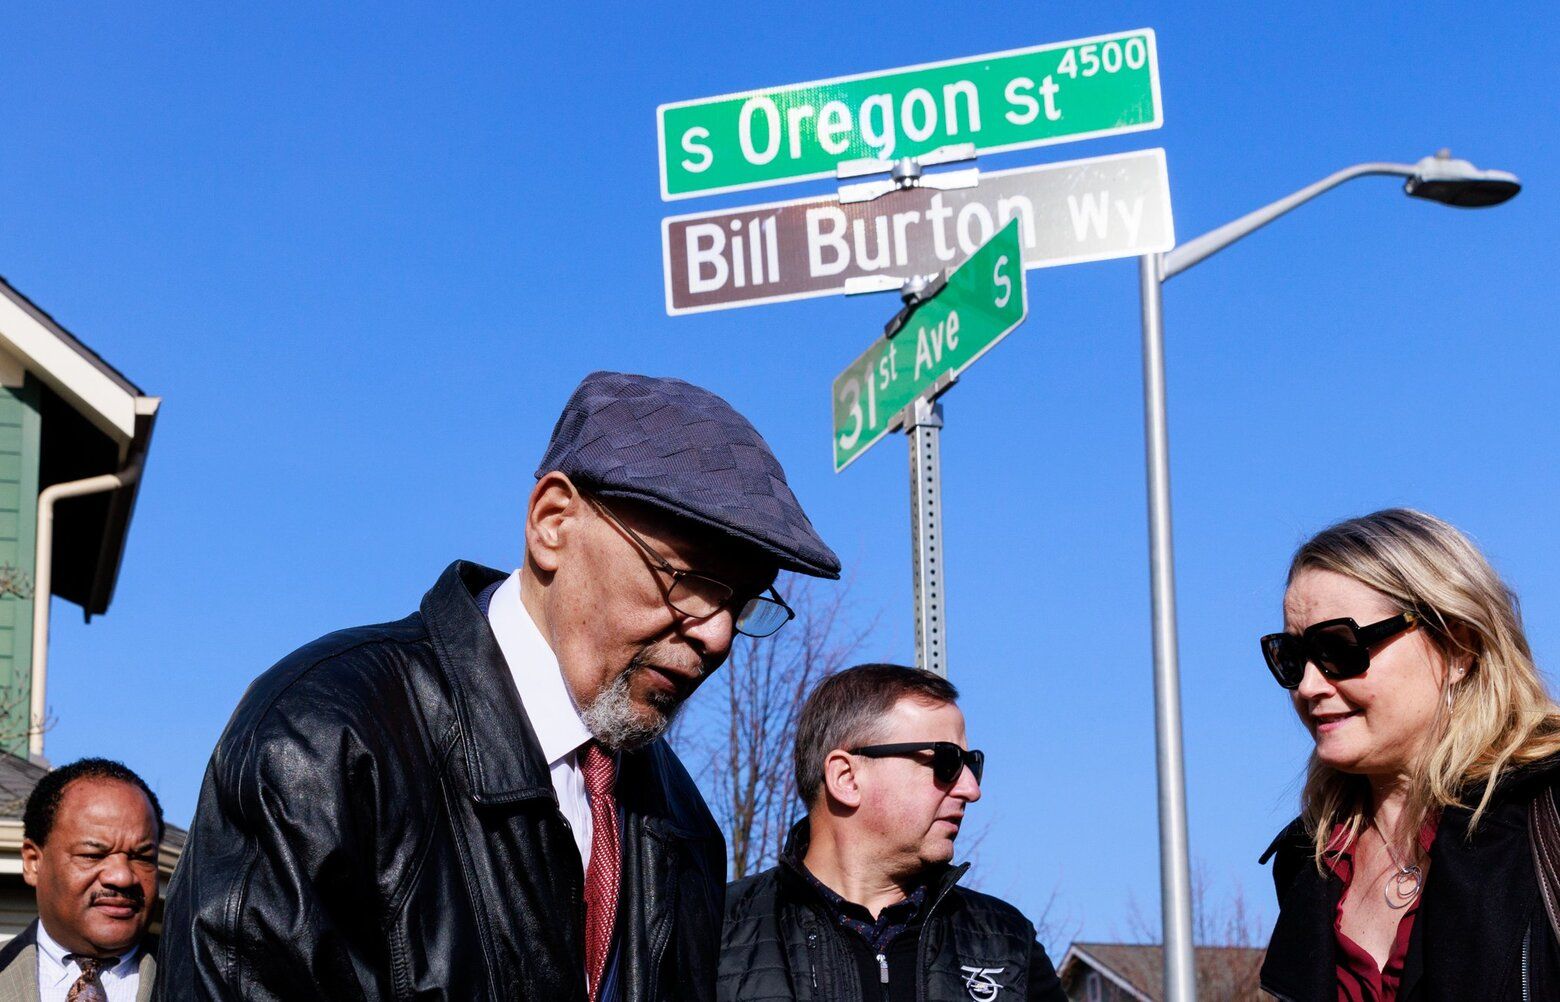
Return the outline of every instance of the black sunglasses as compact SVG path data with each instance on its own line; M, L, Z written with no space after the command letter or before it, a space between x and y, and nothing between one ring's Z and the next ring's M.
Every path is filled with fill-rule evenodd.
M941 783L950 784L956 782L965 766L969 768L977 783L982 779L984 763L984 752L977 750L966 750L952 741L908 742L863 746L851 749L849 753L875 758L905 755L928 751L932 752L931 766L936 780Z
M1261 638L1261 646L1267 665L1280 685L1287 689L1295 689L1301 684L1307 663L1314 663L1324 676L1333 680L1349 679L1364 674L1370 666L1369 649L1404 632L1422 620L1418 613L1408 612L1362 627L1351 618L1334 619L1314 624L1300 634L1282 633L1269 634Z

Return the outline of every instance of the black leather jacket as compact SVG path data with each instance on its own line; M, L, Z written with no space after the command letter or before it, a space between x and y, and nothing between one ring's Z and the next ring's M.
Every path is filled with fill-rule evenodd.
M1437 829L1397 997L1402 1002L1521 1002L1560 999L1560 950L1541 901L1528 830L1528 811L1533 797L1547 785L1560 782L1560 756L1506 774L1472 837L1467 833L1472 811L1464 806L1445 809ZM1298 819L1281 833L1261 859L1273 858L1280 910L1261 974L1261 988L1284 1002L1330 1002L1337 998L1334 920L1342 883L1330 870L1318 874L1303 826Z
M398 622L332 633L287 657L250 686L213 753L188 841L167 900L156 1000L273 1000L277 1002L415 1000L584 1002L582 865L568 826L558 809L548 769L505 662L474 597L502 574L459 561L447 569L412 616ZM707 1002L712 999L724 891L725 843L695 786L664 741L621 758L619 778L623 858L617 942L621 1002Z

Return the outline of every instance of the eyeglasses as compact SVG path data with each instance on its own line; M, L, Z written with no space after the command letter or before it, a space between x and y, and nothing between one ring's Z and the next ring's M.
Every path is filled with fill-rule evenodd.
M653 568L669 576L671 583L664 591L665 601L678 613L690 619L699 620L711 617L730 604L737 590L724 582L704 574L673 567L642 538L618 518L598 500L587 496L593 507L623 532L639 549ZM771 585L768 596L753 596L746 599L732 620L736 631L750 637L759 638L770 636L796 616Z
M928 751L932 752L931 765L935 779L940 783L951 784L957 780L965 767L969 768L977 783L981 781L984 764L984 752L977 750L966 750L954 742L938 741L881 744L857 747L849 750L850 754L876 758L904 755Z
M1370 666L1369 649L1404 632L1422 620L1417 613L1409 611L1385 620L1361 627L1351 618L1334 619L1314 624L1300 634L1276 633L1261 637L1261 646L1267 664L1278 683L1286 689L1296 689L1302 680L1307 663L1314 663L1324 676L1332 680L1350 679L1364 674Z

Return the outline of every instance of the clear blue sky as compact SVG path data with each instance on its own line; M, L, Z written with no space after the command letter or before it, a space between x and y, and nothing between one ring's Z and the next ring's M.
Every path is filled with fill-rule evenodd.
M658 199L654 110L657 103L1143 27L1157 29L1166 126L1160 131L987 157L988 170L1163 145L1183 241L1351 162L1416 159L1438 148L1519 173L1528 187L1514 203L1476 213L1405 199L1387 179L1354 182L1168 284L1165 306L1192 849L1225 895L1238 883L1266 909L1272 893L1255 857L1293 812L1307 740L1259 660L1254 638L1276 627L1286 557L1304 535L1333 519L1401 503L1436 511L1474 534L1521 594L1541 664L1560 656L1553 255L1559 185L1553 20L1535 6L1179 4L1045 2L895 7L794 2L776 13L745 4L484 6L430 16L431 7L179 10L99 4L64 15L51 4L12 6L0 52L0 272L164 403L114 608L90 625L57 603L51 677L51 758L112 754L147 774L177 823L189 820L208 753L248 681L291 648L333 628L402 616L455 556L511 567L519 557L519 510L556 412L581 374L600 367L679 375L723 393L769 437L818 526L848 562L860 614L883 613L870 656L911 658L904 443L888 440L838 477L830 466L828 385L893 312L892 298L825 299L679 318L664 316L658 224L663 215L830 190L821 182L666 205ZM989 752L983 885L1035 910L1056 887L1059 911L1092 938L1126 931L1129 898L1156 914L1158 885L1136 269L1123 260L1030 272L1030 319L949 394L943 446L952 676L964 688L972 738Z

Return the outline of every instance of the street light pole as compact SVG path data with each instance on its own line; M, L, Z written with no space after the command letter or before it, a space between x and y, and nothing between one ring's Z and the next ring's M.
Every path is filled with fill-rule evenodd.
M1169 455L1163 345L1161 255L1155 254L1139 258L1142 323L1145 433L1148 491L1158 805L1160 834L1162 928L1164 945L1165 1002L1195 1002L1196 992L1193 951L1188 832L1182 736L1169 481Z
M1144 381L1145 439L1149 524L1156 737L1165 1002L1196 1002L1187 814L1182 736L1169 479L1169 456L1163 346L1162 283L1316 196L1358 177L1383 175L1407 177L1404 193L1458 207L1482 207L1502 203L1520 192L1520 181L1509 172L1479 169L1443 150L1412 165L1384 162L1364 163L1347 168L1162 254L1145 255L1139 259Z

